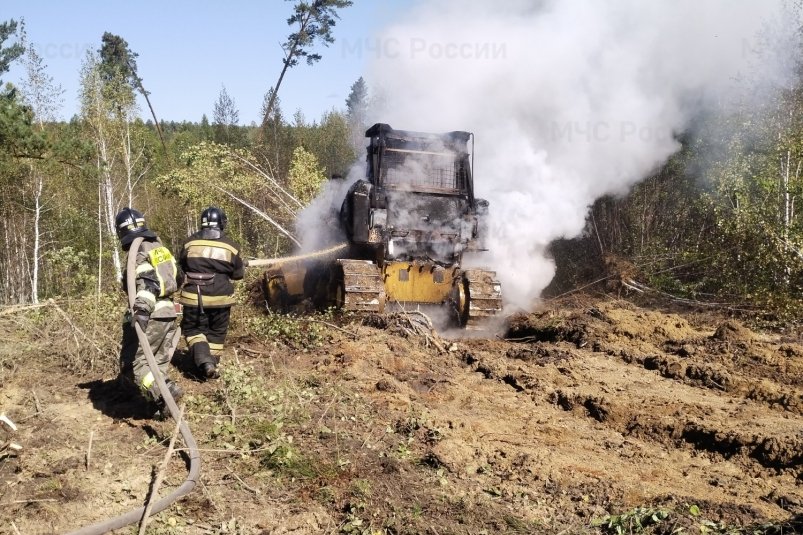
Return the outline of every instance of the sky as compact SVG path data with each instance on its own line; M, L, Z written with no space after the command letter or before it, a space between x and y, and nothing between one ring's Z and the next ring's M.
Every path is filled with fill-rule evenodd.
M280 47L292 30L287 24L294 2L277 0L259 1L230 0L226 3L179 0L162 1L142 0L133 3L91 0L68 2L37 0L4 0L0 20L24 19L29 38L43 58L48 73L65 91L61 119L68 119L79 111L78 97L80 68L87 51L100 49L102 34L107 31L123 37L137 56L138 71L160 120L200 121L204 113L211 119L214 104L224 86L240 112L240 123L244 125L260 120L259 114L265 93L276 82L282 66L283 51ZM380 2L357 0L353 6L338 11L341 17L333 31L335 43L327 47L318 46L315 51L324 57L312 67L303 62L288 71L279 92L283 112L288 119L300 108L307 121L316 120L332 108L343 109L352 84L362 75L373 54L371 45L375 29L392 21L409 0L388 0ZM19 83L25 72L18 64L2 77L3 82ZM141 116L149 118L146 104L141 102Z

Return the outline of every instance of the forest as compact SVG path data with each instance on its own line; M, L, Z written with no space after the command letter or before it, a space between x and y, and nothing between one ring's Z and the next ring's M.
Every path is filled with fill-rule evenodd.
M25 65L26 78L19 86L3 85L0 124L0 222L3 244L0 251L0 304L36 303L49 298L71 299L117 291L121 263L112 226L115 213L127 204L141 208L166 242L175 247L195 226L197 215L205 205L220 204L231 216L231 230L250 256L276 255L293 250L293 219L332 174L345 174L353 163L363 158L363 134L371 98L365 80L356 80L342 109L334 109L311 121L298 109L288 118L272 88L265 94L262 125L241 126L236 105L223 86L210 118L203 114L199 121L161 122L148 101L149 114L138 107L137 95L149 95L136 70L136 54L122 37L108 33L86 57L81 71L80 112L67 122L55 120L63 92L17 21L9 20L0 25L0 76L16 61ZM551 248L560 269L551 291L584 285L605 275L606 261L627 261L650 287L681 298L756 311L787 320L797 316L801 290L803 228L797 205L801 192L801 80L777 89L761 106L748 105L750 92L757 90L748 78L739 82L744 105L730 103L695 120L693 129L677 134L681 149L625 195L600 198L590 208L585 236L555 242Z

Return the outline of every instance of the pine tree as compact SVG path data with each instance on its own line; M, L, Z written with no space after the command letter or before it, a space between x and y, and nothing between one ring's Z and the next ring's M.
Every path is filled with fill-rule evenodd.
M300 58L305 58L308 65L312 65L321 59L321 55L310 51L316 42L321 42L325 47L334 42L332 30L339 16L336 10L351 6L352 0L314 0L310 1L299 1L294 5L293 14L287 21L288 25L296 27L296 31L290 34L286 42L282 45L285 55L283 60L283 67L274 87L274 91L263 115L263 125L269 120L269 116L273 108L281 84L288 68L296 66Z
M357 81L352 85L350 93L346 101L350 143L352 147L356 152L360 152L364 143L364 133L366 126L368 111L368 92L367 85L362 77L359 77Z
M237 129L239 122L239 111L236 106L235 102L228 94L224 85L221 90L217 100L214 105L213 114L213 122L215 137L215 142L223 144L230 144L238 140Z

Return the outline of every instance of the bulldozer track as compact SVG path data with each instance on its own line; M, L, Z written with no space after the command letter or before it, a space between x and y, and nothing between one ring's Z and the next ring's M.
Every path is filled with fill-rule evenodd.
M375 263L365 260L355 260L339 259L336 263L336 274L333 281L333 298L335 306L349 311L382 313L385 307L386 297L382 274L379 268Z
M487 320L499 314L502 310L501 284L496 278L496 272L480 269L470 269L464 271L462 276L466 293L468 309L465 318L465 328L471 330L477 330L482 329Z

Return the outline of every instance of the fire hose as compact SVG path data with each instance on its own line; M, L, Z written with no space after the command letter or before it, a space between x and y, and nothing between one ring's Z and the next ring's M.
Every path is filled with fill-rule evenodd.
M192 490L198 481L200 472L200 455L197 449L197 445L185 421L181 421L179 430L188 449L190 461L189 473L184 483L170 494L152 504L151 514L155 514L165 509ZM165 401L171 415L176 420L179 415L179 409L169 390L159 369L145 334L138 323L134 322L136 332L150 369L154 377L161 396ZM68 535L101 535L109 531L127 526L140 520L144 514L145 506L124 514L69 533ZM342 243L327 249L297 256L246 260L246 266L255 267L330 256L346 248L348 244ZM143 238L136 238L129 249L128 262L126 269L129 307L132 310L136 293L135 273L137 253Z
M160 499L152 504L150 514L155 514L162 511L183 496L191 492L199 479L201 462L196 442L185 420L182 419L178 428L188 450L190 463L188 475L184 483L168 495ZM179 409L167 386L153 354L144 331L138 323L134 321L134 327L141 347L145 355L149 368L155 379L160 394L165 402L171 416L175 419L179 419ZM145 510L144 506L116 517L80 529L67 535L100 535L136 522L142 519ZM133 309L136 292L135 274L136 268L136 256L143 238L134 239L129 251L126 270L129 308Z
M293 256L269 258L267 259L249 259L245 262L247 267L256 267L280 264L298 261L332 256L336 253L348 247L348 243L344 242L326 249L304 254Z

